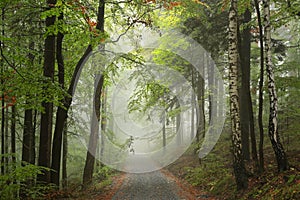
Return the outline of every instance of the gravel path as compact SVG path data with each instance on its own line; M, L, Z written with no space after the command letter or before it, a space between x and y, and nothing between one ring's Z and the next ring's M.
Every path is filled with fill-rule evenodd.
M179 188L174 181L167 177L159 171L146 173L136 174L130 174L128 173L120 189L116 193L111 200L178 200L183 199L178 196Z
M179 179L173 175L167 170L163 169L158 171L148 172L156 168L157 164L155 161L148 157L139 156L135 155L135 156L128 157L128 161L124 166L125 171L130 172L137 172L135 173L128 173L123 176L122 180L122 184L117 187L112 197L108 198L114 200L194 200L199 199L211 200L214 198L208 198L208 196L193 188L186 182Z

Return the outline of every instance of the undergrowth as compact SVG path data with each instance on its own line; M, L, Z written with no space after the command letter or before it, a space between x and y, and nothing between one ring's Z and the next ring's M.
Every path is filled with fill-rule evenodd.
M231 164L232 162L232 157L230 151L231 142L229 134L223 134L214 148L213 151L200 161L194 151L195 145L192 145L190 149L177 161L169 166L168 169L175 175L186 180L200 191L205 192L217 199L224 199L235 200L239 199L246 200L256 199L267 200L296 200L300 199L300 150L296 148L299 147L299 135L296 134L290 135L291 140L289 145L294 147L287 152L291 169L282 173L278 173L273 151L267 137L265 140L265 172L260 174L254 173L250 163L246 163L249 174L249 188L245 191L236 191L235 181Z

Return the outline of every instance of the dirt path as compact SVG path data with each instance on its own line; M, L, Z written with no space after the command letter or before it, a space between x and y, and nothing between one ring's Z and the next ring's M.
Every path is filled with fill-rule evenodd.
M128 160L128 166L125 162L125 170L131 172L136 172L123 174L115 178L113 186L110 189L109 196L104 197L96 199L117 200L187 200L208 199L213 200L206 195L201 193L194 188L186 182L179 179L166 170L160 170L152 172L146 172L152 170L150 169L155 169L156 165L154 161L147 157L131 156Z
M200 194L191 187L187 183L183 183L178 179L172 175L168 171L162 170L153 172L137 174L126 174L122 184L120 188L116 192L112 198L112 200L185 200L208 199L212 199L204 194Z
M122 186L118 192L113 196L112 200L148 200L158 199L173 200L177 200L182 199L178 196L177 191L178 189L172 180L169 179L159 171L154 172L138 174L127 174Z

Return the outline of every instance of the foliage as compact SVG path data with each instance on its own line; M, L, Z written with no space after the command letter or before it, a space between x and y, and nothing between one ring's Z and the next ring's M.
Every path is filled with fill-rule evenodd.
M34 124L35 132L39 132L39 116L43 111L42 102L52 102L56 108L62 105L62 100L67 94L66 89L70 82L76 65L87 45L91 44L97 53L97 47L105 42L113 44L126 35L129 42L139 47L139 31L141 27L149 27L158 32L164 28L178 28L185 34L193 38L207 50L218 63L220 69L227 71L226 59L228 44L227 34L228 30L228 0L202 0L158 1L152 0L106 1L105 33L96 30L97 11L98 1L66 0L58 0L52 9L48 9L44 1L30 0L1 0L0 4L1 14L0 24L1 28L0 87L0 98L5 104L3 109L7 109L7 115L11 114L11 106L16 105L17 151L20 151L22 132L24 128L24 111L30 109L36 112ZM274 0L271 19L274 32L273 37L273 51L279 108L279 129L283 136L284 146L290 154L299 151L300 110L299 100L300 81L299 32L300 28L299 21L300 5L298 1L286 0ZM176 107L176 99L169 88L168 79L164 82L153 79L153 74L165 71L167 67L180 73L192 85L192 68L188 63L171 52L158 49L151 51L141 49L125 54L118 54L110 61L99 58L100 69L106 67L105 75L105 87L112 86L125 70L132 70L130 81L137 80L137 86L130 100L128 108L138 118L146 113L161 109L167 111L167 123L175 121L175 117L185 108ZM185 178L191 183L217 195L232 191L234 196L230 161L228 140L226 137L207 158L203 159L201 166L182 168ZM44 171L50 169L18 162L9 164L7 173L0 177L1 199L13 199L20 189L24 189L31 198L40 198L46 192L52 189L52 185L40 185L25 188L27 180L33 180ZM68 177L71 184L80 184L86 149L77 139L88 141L88 135L84 134L90 127L84 122L89 108L83 107L81 116L73 119L74 111L69 112L69 128ZM258 181L244 198L299 199L299 174L292 170L279 176L269 174ZM57 36L59 32L64 34L63 45L65 89L58 82L58 66L56 63L54 82L43 76L43 47L45 37L51 35ZM251 64L251 88L254 108L256 108L259 58L259 47L255 14L249 24L241 26L250 26L252 35ZM107 166L97 167L95 175L97 181L104 185L111 184L110 176L115 172ZM108 129L105 133L114 145L126 151L131 139L116 138L115 133ZM89 84L77 88L85 99L93 82L91 76L82 78ZM251 0L242 0L238 2L240 16L251 5ZM45 19L50 16L56 16L56 21L54 25L45 29ZM171 44L184 47L183 43L168 38L160 45ZM167 141L174 138L170 126L166 128ZM268 102L265 100L264 113L264 121L267 125ZM146 64L149 60L160 67L153 71ZM8 116L5 132L10 133L9 127L13 119ZM119 156L124 152L110 152L109 156ZM161 135L156 137L159 148L162 140ZM266 141L265 152L269 151L270 141ZM297 165L299 161L295 158L291 158L292 164ZM99 70L91 67L89 72ZM63 13L64 19L57 19ZM109 117L109 111L102 116ZM205 105L208 99L205 95ZM197 147L201 144L193 143ZM120 161L125 158L120 156ZM7 157L12 155L0 155Z
M274 176L273 174L268 173L257 180L252 180L256 182L254 182L253 187L243 198L243 199L247 199L252 198L265 200L278 199L283 199L285 200L290 199L294 199L295 200L300 198L300 189L299 184L300 176L299 172L296 172L293 170L282 173L282 174Z
M114 174L115 171L109 167L107 166L103 166L99 167L95 175L96 180L100 182L104 181L109 179L112 174Z
M33 187L27 187L27 183L34 180L37 175L41 174L46 170L50 170L47 168L26 163L10 163L10 166L9 166L11 170L7 173L1 176L0 177L0 189L1 187L0 194L1 200L17 199L18 198L17 194L18 194L20 190L28 197L32 199L40 198L53 189L53 185L39 185L39 184ZM10 156L12 155L8 155L6 156Z

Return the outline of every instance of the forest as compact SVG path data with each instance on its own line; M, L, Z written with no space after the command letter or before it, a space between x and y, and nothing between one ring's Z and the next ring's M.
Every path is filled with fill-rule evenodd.
M295 200L300 199L300 103L300 0L77 0L1 0L0 39L0 98L1 102L0 200L31 199L130 199L134 200L161 199L246 199Z

